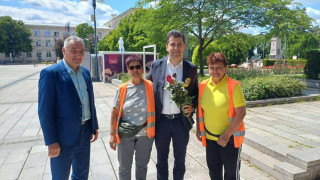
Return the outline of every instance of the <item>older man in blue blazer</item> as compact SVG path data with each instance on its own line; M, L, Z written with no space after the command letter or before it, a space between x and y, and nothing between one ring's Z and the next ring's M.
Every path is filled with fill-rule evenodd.
M163 89L168 85L166 78L166 76L176 74L176 80L183 81L190 77L191 81L187 89L190 97L194 97L192 105L187 105L182 108L192 120L192 114L197 106L198 98L198 90L197 67L193 64L183 59L183 52L185 49L185 41L184 34L175 30L168 32L166 39L166 49L168 52L168 56L156 61L152 62L150 71L146 79L152 80L154 88L156 107L156 128L155 143L157 150L157 178L160 180L168 180L168 164L169 146L172 138L174 159L173 176L174 180L179 180L183 179L186 170L185 165L186 152L189 139L189 131L192 127L194 120L191 124L188 119L182 115L182 111L170 98L171 92Z
M64 41L64 46L62 50L65 58L59 63L50 67L41 70L39 83L38 112L46 146L48 146L48 155L50 159L52 179L61 180L68 179L70 174L71 164L72 166L72 179L88 179L90 156L90 141L93 142L98 138L98 124L94 102L93 87L89 71L80 65L84 58L85 45L82 39L75 36L71 36Z

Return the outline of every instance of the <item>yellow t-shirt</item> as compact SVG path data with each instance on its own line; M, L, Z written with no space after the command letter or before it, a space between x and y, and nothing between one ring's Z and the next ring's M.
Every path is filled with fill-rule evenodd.
M213 82L211 77L206 86L202 95L200 103L204 113L204 121L206 129L213 134L220 135L224 133L229 125L230 124L229 119L229 99L227 85L227 75L225 75L223 79L216 85ZM236 85L234 89L233 96L233 103L235 108L247 105L246 104L244 96L240 86ZM218 138L210 135L206 132L206 138L212 140L218 140Z

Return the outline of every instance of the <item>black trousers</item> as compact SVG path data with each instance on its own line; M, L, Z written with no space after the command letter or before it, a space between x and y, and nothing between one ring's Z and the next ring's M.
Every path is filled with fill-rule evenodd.
M233 139L224 147L221 146L215 141L207 139L206 153L206 157L207 163L209 169L209 173L211 180L240 180L240 172L239 174L241 161L240 157L241 149L243 147L237 148L235 148L233 143ZM223 173L223 167L224 169L224 179L222 175Z
M182 119L178 118L173 119L169 119L163 116L158 122L157 120L156 128L155 143L157 151L157 165L156 163L157 171L157 180L169 180L168 171L169 171L168 166L168 159L170 143L172 140L173 148L174 161L173 174L173 180L183 180L186 169L185 162L187 147L189 140L189 131L183 124Z

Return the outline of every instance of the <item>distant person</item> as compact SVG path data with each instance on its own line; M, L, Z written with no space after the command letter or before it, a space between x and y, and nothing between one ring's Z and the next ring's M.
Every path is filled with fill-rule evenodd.
M146 74L147 75L149 73L151 66L152 61L149 61L146 65L145 69L146 69L145 75Z
M48 66L48 60L46 58L45 64L46 62L46 66Z
M40 74L39 86L38 109L39 118L44 136L45 145L48 146L48 155L51 159L50 160L52 179L63 180L68 180L71 166L72 164L72 179L88 179L90 156L90 142L96 141L98 137L98 123L94 101L93 88L90 74L88 70L80 65L84 58L85 47L84 42L81 38L74 36L70 36L64 42L64 46L62 50L64 57L61 63L49 67L42 70Z
M133 161L133 156L135 153L135 175L137 180L146 180L147 170L147 166L149 162L155 133L155 103L152 82L142 78L143 68L141 56L135 55L131 55L126 59L126 63L128 74L132 77L129 81L120 85L118 90L117 90L111 115L110 134L110 147L115 151L118 143L119 178L121 180L131 180L131 169Z
M230 78L226 75L227 67L227 59L223 53L212 53L206 58L209 71L210 78L202 81L199 85L198 119L197 122L197 137L206 148L206 159L209 170L209 175L212 180L240 180L240 174L239 176L241 160L240 157L241 149L244 138L245 129L243 120L246 114L246 102L239 82ZM223 168L224 170L224 178L223 175Z
M173 175L173 179L178 180L183 179L186 169L185 162L187 147L189 140L189 132L193 125L193 119L191 124L187 117L184 117L183 112L192 119L192 114L197 105L198 86L197 67L193 64L183 59L183 53L185 49L185 38L183 33L176 30L168 31L166 38L166 49L168 52L168 56L152 62L149 74L146 78L152 80L155 94L156 110L156 130L155 143L157 150L157 178L160 180L164 180L168 179L168 160L170 144L172 140L173 148L174 162ZM188 96L194 97L192 105L186 105L182 107L183 111L170 99L172 92L163 88L169 84L166 78L168 75L172 76L176 74L176 80L184 82L188 78L191 80L189 85L186 89L188 90Z

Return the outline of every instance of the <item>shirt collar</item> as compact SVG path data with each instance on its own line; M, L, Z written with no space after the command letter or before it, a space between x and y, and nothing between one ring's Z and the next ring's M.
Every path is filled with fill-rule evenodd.
M181 69L183 66L183 60L181 60L181 62L175 67L172 65L169 59L169 58L168 56L167 62L167 66L170 65L172 67L177 69Z
M216 85L213 83L213 79L210 75L209 83L214 86L219 86L217 85L223 84L227 81L227 77L229 76L225 75L220 82Z
M65 60L63 58L62 62L64 63L65 68L66 68L68 73L70 74L71 72L75 74L78 74L74 72L71 67L67 64ZM76 72L82 73L83 70L81 66L78 66L78 71Z

